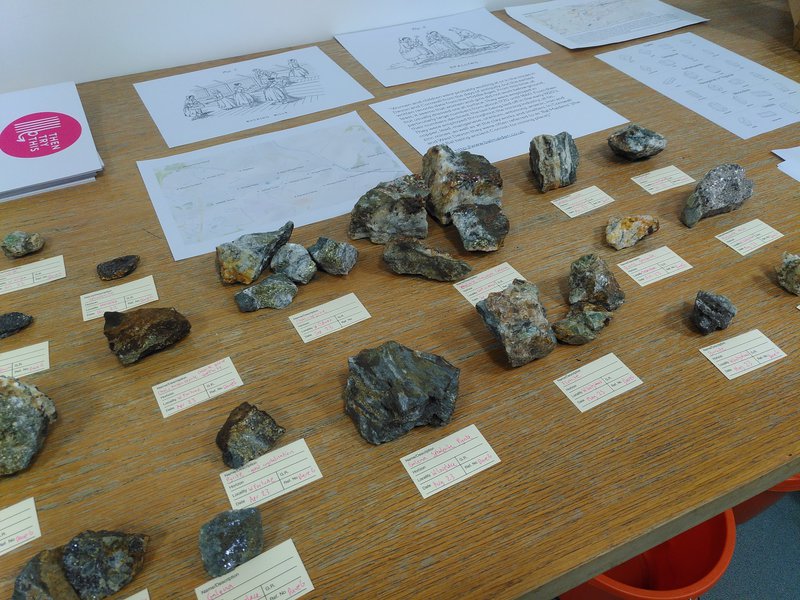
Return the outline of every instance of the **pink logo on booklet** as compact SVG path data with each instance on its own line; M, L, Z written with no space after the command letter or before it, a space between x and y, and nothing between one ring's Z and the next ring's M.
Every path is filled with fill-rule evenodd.
M20 158L35 158L51 155L66 149L76 142L81 136L82 128L79 122L71 116L62 113L52 112L39 112L20 117L5 127L0 134L0 150L10 156Z

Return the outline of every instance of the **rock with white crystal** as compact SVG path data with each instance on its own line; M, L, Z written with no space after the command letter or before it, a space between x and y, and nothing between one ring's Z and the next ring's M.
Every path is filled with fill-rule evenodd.
M580 303L571 306L565 318L553 323L552 327L558 341L570 345L582 345L595 339L597 335L608 323L612 317L612 313L599 306L588 303Z
M587 254L572 263L569 278L569 301L570 305L584 302L599 305L608 310L615 310L624 303L625 295L613 274L604 260L595 254Z
M286 243L292 234L294 224L290 221L278 230L271 232L247 234L216 247L216 265L221 281L226 284L240 283L249 284L257 280L263 270L269 263L276 250Z
M396 236L400 235L417 238L425 238L428 233L428 226L425 205L430 190L418 175L407 175L382 183L368 191L360 198L352 210L348 233L351 239L369 238L371 242L381 244Z
M727 328L737 312L736 308L729 299L725 296L701 290L697 294L691 317L692 321L701 333L706 334Z
M753 182L745 177L745 170L737 164L722 164L713 168L703 177L687 200L680 219L686 226L691 228L704 218L733 211L741 207L746 200L751 197L753 190Z
M202 526L199 535L199 548L205 569L211 577L219 577L260 554L263 546L263 529L260 511L256 508L245 508L237 510L224 511ZM246 597L260 597L251 595Z
M250 312L265 308L282 309L289 305L297 294L298 288L285 274L272 274L257 284L244 289L237 293L234 298L241 312Z
M324 237L319 237L316 243L308 248L308 252L321 271L335 275L347 275L354 267L358 258L358 250L351 244L344 242L340 242Z
M782 264L776 269L779 285L787 291L796 295L800 295L800 255L785 252L782 256Z
M43 446L50 426L57 420L56 408L52 400L33 385L21 382L11 377L0 376L0 476L11 475L26 469Z
M11 600L80 600L78 595L67 580L62 565L63 547L42 550L27 562L16 578Z
M529 162L534 179L539 190L545 192L573 184L576 180L580 158L578 150L573 138L568 132L562 132L555 136L547 134L536 136L531 140L529 148Z
M632 161L645 159L660 153L667 146L667 141L664 136L637 124L631 124L613 133L608 139L608 144L614 153Z
M317 267L315 263L306 248L299 244L291 243L286 243L277 250L271 260L270 265L271 269L276 273L280 273L285 275L295 283L304 284L309 283L316 273Z
M456 281L467 275L471 270L471 266L464 261L455 258L446 253L425 246L415 239L404 237L399 237L391 240L384 246L383 259L395 273L404 274L419 275L429 279L440 281Z
M634 215L625 217L617 216L613 216L609 218L606 230L606 240L608 244L618 250L633 246L639 241L645 237L659 230L659 219L650 215Z
M39 233L29 233L21 231L15 231L6 235L0 242L0 247L8 258L19 258L38 251L44 246L45 240Z
M502 245L505 237L509 230L509 222L501 207L493 204L486 205L472 204L464 204L454 209L451 213L452 220L459 233L464 248L468 251L479 251L486 252L498 250Z

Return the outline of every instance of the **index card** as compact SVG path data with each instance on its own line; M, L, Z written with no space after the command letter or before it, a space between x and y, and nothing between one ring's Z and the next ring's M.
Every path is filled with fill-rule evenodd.
M670 249L665 246L619 264L618 267L631 277L641 286L645 286L655 282L692 268L689 264Z
M81 295L80 299L84 322L103 316L104 312L109 311L119 312L158 300L158 296L155 286L153 275L147 277L112 287Z
M759 218L734 228L715 237L730 247L741 255L746 255L764 246L773 241L783 237L783 234L763 222Z
M220 395L230 390L244 385L230 358L226 357L210 364L152 387L155 396L164 418Z
M786 356L786 354L782 351L757 328L747 333L739 335L719 343L700 349L700 352L730 380L757 369Z
M486 298L490 293L504 290L510 284L516 279L526 280L525 278L506 262L463 280L453 285L474 307L480 301Z
M27 346L16 350L0 353L0 375L13 377L17 378L34 373L46 370L50 368L49 355L49 341L39 343Z
M595 185L590 187L570 194L550 202L571 218L578 216L610 203L615 200Z
M131 596L127 597L127 599L125 600L150 600L150 597L147 589L145 589Z
M615 354L610 353L553 381L582 413L643 383Z
M55 280L66 277L63 255L5 270L0 272L0 295L40 285Z
M653 195L666 190L686 185L695 181L694 179L673 165L669 166L633 177L632 180L650 194Z
M34 498L31 497L0 511L0 557L40 537L41 533L36 510Z
M370 314L353 292L340 298L289 317L290 321L305 344L309 342L369 318Z

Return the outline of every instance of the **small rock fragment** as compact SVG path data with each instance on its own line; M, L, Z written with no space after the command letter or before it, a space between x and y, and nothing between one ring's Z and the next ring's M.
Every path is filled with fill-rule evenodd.
M57 420L57 413L53 401L33 385L24 383L11 377L0 376L0 476L11 475L27 468L43 446L50 425Z
M737 210L753 193L753 182L745 177L745 170L737 164L722 164L713 168L703 177L687 200L680 219L686 226L692 228L700 219Z
M286 243L277 250L271 260L270 265L271 269L276 273L280 273L285 275L295 283L306 284L310 282L317 270L316 264L313 260L306 248L299 244L291 243Z
M216 248L216 264L221 281L226 284L241 283L250 284L257 279L278 248L287 242L292 233L294 224L290 220L278 230L271 232L248 234L242 236L231 242L224 243Z
M614 216L609 218L606 230L606 242L617 250L633 246L639 241L645 237L659 230L659 219L650 215L635 215L626 217Z
M572 136L567 132L562 132L555 136L546 134L534 137L530 142L529 151L529 161L533 176L540 191L545 192L573 184L576 180L577 170L580 160L579 152Z
M778 277L778 284L787 291L796 295L800 295L800 255L784 252L782 256L782 264L776 269Z
M349 273L356 264L358 256L358 250L351 244L344 242L340 242L324 237L319 237L316 243L308 248L308 251L314 261L320 269L327 273L334 275L345 275Z
M216 443L222 452L223 463L232 468L239 468L248 462L266 453L273 447L280 436L285 432L284 428L277 424L269 414L244 401L231 412L228 418L216 437Z
M15 231L6 235L0 243L0 247L8 258L18 258L38 251L44 246L45 240L40 234L36 233L31 234L21 231Z
M200 553L207 573L212 577L219 577L260 554L263 543L263 529L260 511L255 507L222 512L201 527L199 538Z
M351 212L351 217L348 233L351 239L369 238L372 243L383 244L393 237L400 235L417 238L425 238L428 233L428 227L425 203L429 195L429 189L418 175L407 175L388 182L384 182L367 192L359 199Z
M181 340L189 334L191 325L187 318L173 308L141 308L124 313L118 312L105 312L104 334L108 340L110 349L124 365L131 364L149 355L167 348Z
M556 346L556 338L546 318L546 310L540 302L537 285L516 278L505 290L488 294L487 298L478 302L475 307L488 328L502 344L511 366L518 367L549 354Z
M438 250L426 247L413 238L399 237L389 241L384 248L383 259L395 273L418 275L438 281L455 281L462 278L471 271L471 266L467 263Z
M14 591L10 600L80 600L78 595L67 580L62 567L63 547L42 550L26 564L15 580Z
M557 339L563 343L573 345L582 345L595 339L597 335L608 323L612 317L612 313L599 306L588 303L580 303L571 306L565 318L553 323L552 328Z
M736 308L726 296L704 291L699 291L697 294L691 317L692 321L703 334L708 334L714 331L727 328L737 312Z
M608 310L615 310L624 303L625 295L613 274L604 260L595 254L587 254L572 263L570 270L569 283L570 290L569 297L569 304L584 302L600 305Z
M615 154L632 161L645 159L660 153L667 146L667 141L664 136L637 124L631 124L613 133L608 139L608 144Z
M237 293L234 298L241 312L250 312L266 308L282 309L291 304L298 290L297 286L284 274L273 274L255 285L244 289Z
M356 356L348 358L349 374L344 394L345 413L351 417L362 437L367 441L375 445L397 439L415 427L427 425L438 427L450 422L458 393L460 370L438 355L412 350L394 341L388 341L377 348L361 350Z
M97 274L101 280L113 280L122 278L132 273L138 266L140 259L140 255L125 255L96 265Z
M467 251L481 251L485 252L498 250L502 245L505 237L509 230L509 222L501 207L497 205L462 204L451 211L451 218L460 235L462 243Z
M5 338L17 333L32 323L33 317L20 312L11 312L0 315L0 339Z

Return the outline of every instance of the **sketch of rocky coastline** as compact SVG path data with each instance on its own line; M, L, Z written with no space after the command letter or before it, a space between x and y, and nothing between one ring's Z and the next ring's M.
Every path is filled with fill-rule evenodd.
M507 42L497 41L485 35L466 29L455 27L451 27L447 30L452 33L445 35L434 29L412 33L398 38L398 51L402 61L391 65L389 69L420 68L443 61L484 54L506 48L511 45ZM424 30L424 27L414 27L413 30Z

